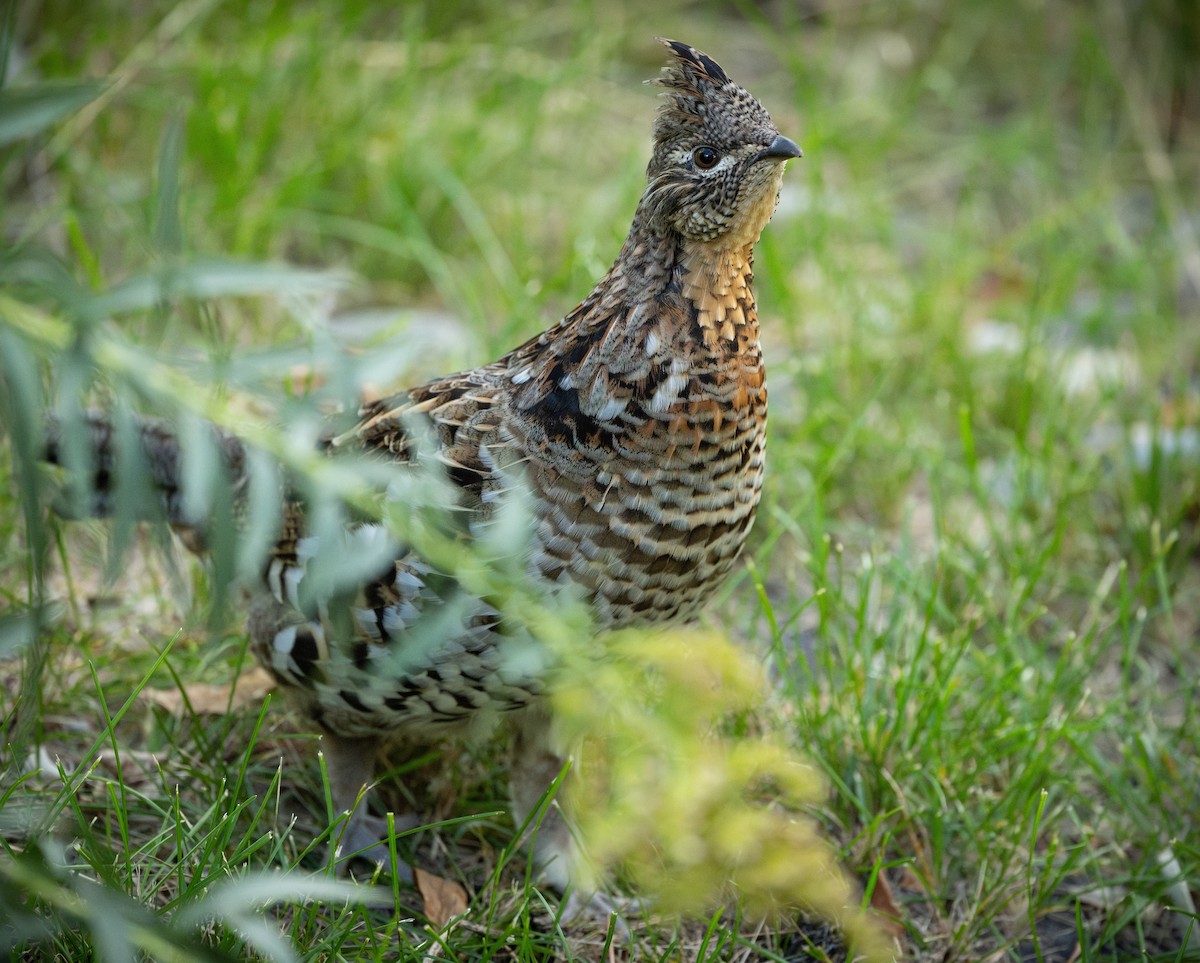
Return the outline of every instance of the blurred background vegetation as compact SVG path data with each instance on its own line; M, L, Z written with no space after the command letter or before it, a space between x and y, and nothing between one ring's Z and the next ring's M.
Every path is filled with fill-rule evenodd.
M4 945L31 958L79 958L125 939L153 958L195 952L196 926L213 952L288 954L245 919L245 897L209 889L240 869L304 863L304 844L263 833L293 802L279 783L300 782L298 812L323 799L311 746L284 717L229 697L223 714L197 709L193 684L228 685L246 658L236 620L198 616L223 584L182 562L127 561L101 581L111 547L103 528L48 524L40 480L25 464L42 408L79 398L159 413L214 417L286 455L311 435L312 409L486 361L556 320L584 295L616 255L641 189L661 53L655 34L682 39L712 54L804 149L756 257L756 282L771 388L768 489L745 572L715 592L711 618L765 660L778 685L764 720L805 750L831 787L818 815L880 907L897 914L914 959L1200 960L1193 918L1200 880L1196 519L1200 510L1200 7L1191 0L1069 0L727 3L445 3L36 0L4 7L6 95L34 85L95 81L60 118L0 145L4 208L0 254L0 407L10 443L0 453L1 682L8 772L0 786L0 891L13 911ZM357 904L331 919L294 905L281 913L302 956L403 958L426 931ZM488 903L445 943L463 957L551 957L560 951L529 895ZM503 758L483 752L459 758L435 788L445 816L503 810ZM727 920L700 935L670 934L646 953L804 959L799 943L754 941ZM505 831L486 819L445 833L485 854L460 874L480 887ZM53 825L83 875L64 874L52 854L12 859ZM174 680L184 705L146 698ZM280 438L263 424L301 424ZM262 895L294 904L302 890Z

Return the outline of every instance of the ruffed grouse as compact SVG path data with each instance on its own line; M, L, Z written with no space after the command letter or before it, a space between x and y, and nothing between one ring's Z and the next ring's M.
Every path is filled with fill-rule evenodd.
M518 481L528 492L535 523L527 569L533 577L578 586L602 628L652 623L692 616L734 565L754 520L763 475L767 402L751 271L752 248L777 205L784 163L802 151L778 131L764 108L711 58L686 44L663 40L672 56L659 81L667 90L656 123L647 184L626 240L613 266L575 310L546 331L489 365L437 379L364 407L354 429L328 440L329 452L359 449L405 462L411 457L413 419L424 421L472 525L487 519L504 488ZM562 765L548 739L540 670L523 671L506 660L504 617L481 601L435 643L407 649L414 627L441 605L447 578L405 549L382 577L363 585L349 617L333 619L299 599L306 558L318 548L302 535L301 507L292 507L264 578L266 590L250 609L249 630L255 655L324 735L335 804L350 811L372 778L375 749L387 735L438 735L490 711L508 714L517 726L511 786L517 823L529 815ZM570 881L573 842L557 811L547 812L534 845L543 880L562 891ZM171 516L177 503L177 443L169 430L145 425L142 442ZM379 844L379 821L368 816L360 803L343 837L343 854ZM101 418L91 424L101 465L112 461L112 433ZM244 460L240 441L221 435L226 460L237 471Z

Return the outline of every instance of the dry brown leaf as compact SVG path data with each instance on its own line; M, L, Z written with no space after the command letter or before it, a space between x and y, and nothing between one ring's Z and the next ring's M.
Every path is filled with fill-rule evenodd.
M874 911L880 926L891 936L898 939L903 938L906 929L903 923L904 914L896 902L892 888L884 873L880 872L877 876L870 897L870 906Z
M465 912L468 907L468 896L463 886L455 881L446 879L418 868L414 867L414 882L424 902L424 915L440 930L455 917Z
M143 689L143 695L172 713L179 713L187 704L198 714L221 714L244 707L260 704L263 698L276 685L270 675L259 666L244 671L234 682L221 684L199 683L187 684L182 689Z

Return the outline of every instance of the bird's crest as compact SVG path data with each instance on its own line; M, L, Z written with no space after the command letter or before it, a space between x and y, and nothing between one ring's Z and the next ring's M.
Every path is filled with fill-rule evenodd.
M673 52L677 62L666 66L657 82L664 86L687 92L695 96L703 96L706 87L723 85L729 83L729 79L720 65L710 57L697 49L681 42L659 37L658 41Z
M750 127L771 127L770 117L752 96L730 78L719 64L705 53L685 43L658 38L671 53L672 59L654 82L666 89L664 102L660 108L655 127L655 140L660 143L668 141L682 132L693 131L697 128L711 128L718 134Z
M666 99L660 110L656 133L668 130L674 125L681 123L687 126L703 124L706 101L716 99L712 96L720 89L733 84L720 65L710 57L697 49L681 42L657 38L672 52L674 59L663 67L660 76L651 82L667 88Z

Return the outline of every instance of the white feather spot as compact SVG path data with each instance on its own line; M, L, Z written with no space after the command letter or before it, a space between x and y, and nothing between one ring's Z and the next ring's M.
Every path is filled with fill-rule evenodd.
M269 564L267 575L267 580L268 588L274 598L282 604L284 601L283 591L281 578L284 564L280 559L275 559Z
M276 633L273 639L273 648L282 655L290 655L294 647L296 635L297 627L293 625L285 628Z
M353 537L355 541L367 546L372 546L387 538L387 532L380 524L365 524L360 526L353 531Z
M381 634L379 626L374 610L361 608L356 608L354 611L355 618L361 631L372 639L377 640L381 640Z
M672 374L656 389L655 393L648 406L648 410L653 413L661 413L671 406L678 399L679 393L684 386L687 380L685 376Z
M389 606L384 610L382 622L384 630L391 636L403 631L419 617L419 611L409 603L405 602L394 606Z
M289 566L283 574L285 598L283 600L295 607L300 607L298 592L299 586L304 576L304 570L296 566Z
M659 385L648 407L649 412L660 413L666 410L672 404L679 399L680 393L687 384L686 363L678 358L672 361L670 373L665 381Z
M603 405L595 417L601 421L608 421L614 419L626 409L626 400L622 398L611 398Z
M400 595L414 595L420 592L424 587L424 582L418 575L404 568L398 568L392 585Z

